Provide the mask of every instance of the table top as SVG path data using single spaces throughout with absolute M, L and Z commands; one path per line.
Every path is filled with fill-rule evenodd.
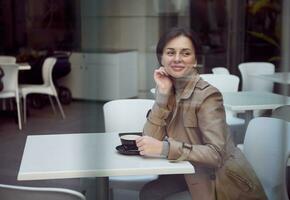
M 32 67 L 28 64 L 30 63 L 17 63 L 19 66 L 19 70 L 30 70 L 31 68 Z
M 267 80 L 274 82 L 280 83 L 283 84 L 290 84 L 290 72 L 277 72 L 273 74 L 265 74 L 255 75 L 255 77 L 257 77 Z
M 248 91 L 243 91 L 239 92 L 225 92 L 221 94 L 223 94 L 224 104 L 225 107 L 235 111 L 257 110 L 275 109 L 276 108 L 283 105 L 290 104 L 290 101 L 288 97 L 268 92 Z
M 66 134 L 44 135 L 38 135 L 28 136 L 26 142 L 21 164 L 18 175 L 18 180 L 35 180 L 48 179 L 71 178 L 100 177 L 117 176 L 140 175 L 167 174 L 189 174 L 194 173 L 194 168 L 189 162 L 185 161 L 177 163 L 172 163 L 164 158 L 155 158 L 136 155 L 120 155 L 114 147 L 121 144 L 117 133 L 82 133 L 80 134 Z

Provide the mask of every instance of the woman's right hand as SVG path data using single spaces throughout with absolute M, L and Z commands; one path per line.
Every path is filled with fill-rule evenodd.
M 169 77 L 168 73 L 166 72 L 164 67 L 160 66 L 162 67 L 160 67 L 154 71 L 154 79 L 157 86 L 158 92 L 162 94 L 169 94 L 171 90 L 172 86 L 172 81 Z
M 138 138 L 137 137 L 136 144 L 140 153 L 140 155 L 155 156 L 155 155 L 160 156 L 162 152 L 163 146 L 163 142 L 156 139 L 152 137 L 148 136 L 142 136 Z

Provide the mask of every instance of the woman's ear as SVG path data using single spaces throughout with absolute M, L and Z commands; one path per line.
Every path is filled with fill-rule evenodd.
M 161 56 L 160 62 L 161 66 L 164 66 L 164 63 Z
M 195 64 L 192 66 L 197 67 L 198 63 L 196 58 L 195 60 Z

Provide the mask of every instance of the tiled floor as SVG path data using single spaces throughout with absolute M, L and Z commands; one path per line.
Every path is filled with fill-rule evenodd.
M 104 132 L 104 126 L 102 106 L 105 102 L 87 101 L 75 101 L 68 105 L 63 106 L 66 115 L 66 119 L 62 120 L 60 113 L 54 114 L 50 104 L 41 109 L 30 109 L 29 115 L 27 123 L 23 126 L 23 130 L 19 131 L 15 115 L 6 112 L 0 111 L 0 183 L 21 185 L 38 186 L 62 187 L 80 190 L 80 183 L 79 179 L 54 180 L 44 181 L 18 181 L 16 179 L 27 135 L 46 134 L 69 133 L 76 133 L 83 132 L 87 133 L 92 132 Z

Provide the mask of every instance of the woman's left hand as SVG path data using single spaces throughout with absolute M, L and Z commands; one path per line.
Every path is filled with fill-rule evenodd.
M 152 137 L 148 136 L 141 136 L 143 137 L 139 137 L 136 141 L 137 146 L 139 151 L 140 151 L 140 155 L 161 155 L 163 146 L 163 142 L 156 139 Z

